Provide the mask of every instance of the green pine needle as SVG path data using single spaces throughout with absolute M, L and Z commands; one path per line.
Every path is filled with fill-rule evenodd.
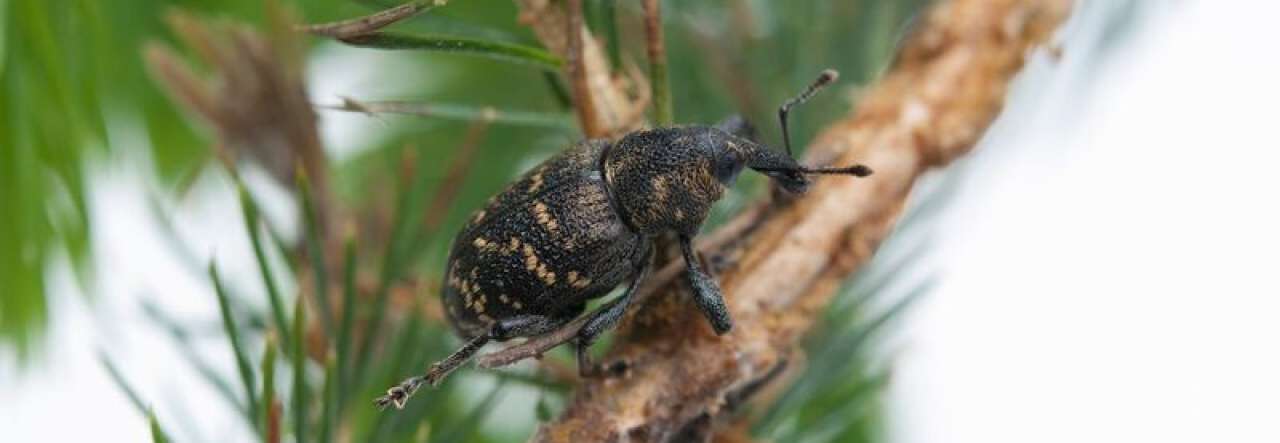
M 356 241 L 352 236 L 346 240 L 344 259 L 342 315 L 337 343 L 337 358 L 338 372 L 335 390 L 336 390 L 338 415 L 344 410 L 346 401 L 349 395 L 350 371 L 351 366 L 350 357 L 352 341 L 352 325 L 354 320 L 356 292 L 356 274 L 357 254 Z
M 149 410 L 142 398 L 127 380 L 107 355 L 105 351 L 99 351 L 99 360 L 111 379 L 126 396 L 134 407 L 144 414 L 148 414 Z
M 336 389 L 338 384 L 337 379 L 339 375 L 337 371 L 337 360 L 332 354 L 326 358 L 324 379 L 321 394 L 323 398 L 323 406 L 321 411 L 319 430 L 320 442 L 325 443 L 334 441 L 333 430 L 334 423 L 337 419 L 336 414 L 338 413 Z
M 295 302 L 294 311 L 293 336 L 294 342 L 293 347 L 296 351 L 291 356 L 291 360 L 293 372 L 293 416 L 296 440 L 300 442 L 307 441 L 306 436 L 308 425 L 307 419 L 308 405 L 308 386 L 306 378 L 306 372 L 305 329 L 306 325 L 305 302 L 302 297 L 298 297 Z
M 367 101 L 350 98 L 344 98 L 341 105 L 317 105 L 323 109 L 361 113 L 369 115 L 386 114 L 395 114 L 464 122 L 472 122 L 483 119 L 493 124 L 548 129 L 567 132 L 576 129 L 573 115 L 563 112 L 539 112 L 497 109 L 491 107 L 473 106 L 449 103 L 435 103 L 402 101 L 398 100 L 374 101 Z M 551 82 L 555 80 L 555 76 L 549 76 Z
M 281 336 L 285 343 L 290 343 L 283 302 L 277 286 L 263 246 L 260 230 L 260 217 L 258 209 L 247 189 L 237 175 L 235 179 L 240 199 L 244 223 L 249 236 L 263 283 L 266 290 L 275 328 Z M 287 348 L 290 354 L 297 350 Z
M 241 343 L 240 332 L 232 313 L 227 296 L 225 292 L 215 263 L 210 262 L 208 269 L 209 276 L 213 283 L 219 306 L 225 334 L 229 341 L 246 395 L 248 407 L 248 417 L 251 424 L 257 421 L 260 409 L 257 399 L 257 393 L 253 371 L 246 353 Z
M 306 171 L 299 168 L 296 181 L 302 203 L 303 222 L 306 235 L 306 247 L 311 264 L 315 287 L 314 298 L 318 309 L 322 327 L 326 335 L 326 341 L 331 343 L 336 336 L 334 322 L 329 301 L 329 281 L 328 270 L 325 258 L 325 240 L 322 236 L 318 220 L 314 198 Z
M 559 57 L 539 48 L 501 42 L 455 37 L 418 35 L 387 31 L 380 31 L 340 40 L 345 43 L 353 46 L 369 48 L 393 50 L 421 50 L 472 55 L 508 62 L 527 65 L 542 69 L 553 70 L 559 69 L 563 62 Z
M 149 428 L 153 443 L 168 443 L 170 439 L 161 427 L 153 411 L 148 411 L 148 418 Z
M 271 416 L 276 402 L 275 385 L 275 363 L 277 351 L 277 345 L 274 337 L 268 336 L 266 340 L 266 346 L 262 360 L 263 383 L 261 404 L 264 405 L 260 423 L 260 435 L 264 436 L 269 435 L 269 430 L 271 426 Z

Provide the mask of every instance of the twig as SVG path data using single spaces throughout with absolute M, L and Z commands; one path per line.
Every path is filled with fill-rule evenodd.
M 368 34 L 427 10 L 446 4 L 448 0 L 416 0 L 362 17 L 340 21 L 327 23 L 295 26 L 296 31 L 343 40 Z
M 582 24 L 580 14 L 576 20 L 577 26 L 570 28 L 569 2 L 555 2 L 551 0 L 515 0 L 521 11 L 520 21 L 531 28 L 545 47 L 566 61 L 564 71 L 571 84 L 573 76 L 570 68 L 574 63 L 571 59 L 571 54 L 577 55 L 589 94 L 580 94 L 574 91 L 576 101 L 584 95 L 591 101 L 590 114 L 582 114 L 580 118 L 592 122 L 583 126 L 585 135 L 590 138 L 615 137 L 640 127 L 644 121 L 632 117 L 635 100 L 627 95 L 628 85 L 624 78 L 612 75 L 606 53 Z M 578 40 L 570 38 L 571 29 L 576 29 L 581 36 Z M 571 52 L 569 42 L 576 40 L 580 46 Z M 587 132 L 588 126 L 595 129 Z
M 573 102 L 575 106 L 583 132 L 590 138 L 601 136 L 605 133 L 596 117 L 597 113 L 595 101 L 591 97 L 591 89 L 588 80 L 583 47 L 583 35 L 586 31 L 582 21 L 582 0 L 568 0 L 568 19 L 566 23 L 566 45 L 567 49 L 565 69 L 570 80 Z
M 668 76 L 659 0 L 643 0 L 643 6 L 645 17 L 646 46 L 649 63 L 650 84 L 653 89 L 654 109 L 655 122 L 660 126 L 671 126 L 674 122 Z
M 533 441 L 668 441 L 693 428 L 712 431 L 731 408 L 724 407 L 730 395 L 793 357 L 798 341 L 819 318 L 840 284 L 864 263 L 891 230 L 915 179 L 927 170 L 944 165 L 969 151 L 1000 111 L 1008 84 L 1024 64 L 1029 50 L 1044 43 L 1070 10 L 1070 0 L 954 0 L 943 2 L 930 11 L 919 32 L 905 44 L 898 64 L 870 89 L 853 115 L 830 126 L 810 145 L 808 163 L 865 163 L 876 169 L 876 175 L 860 181 L 834 177 L 820 180 L 807 195 L 775 209 L 767 209 L 746 244 L 735 250 L 734 265 L 718 277 L 737 327 L 729 335 L 716 336 L 680 293 L 683 285 L 667 285 L 621 325 L 612 355 L 632 358 L 628 376 L 608 380 L 586 379 L 572 397 L 562 417 L 540 429 Z

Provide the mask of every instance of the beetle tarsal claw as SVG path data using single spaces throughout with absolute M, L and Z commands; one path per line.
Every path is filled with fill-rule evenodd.
M 407 396 L 404 390 L 398 386 L 388 389 L 387 394 L 375 400 L 375 404 L 380 410 L 384 410 L 389 406 L 394 405 L 396 409 L 402 409 Z
M 416 377 L 406 380 L 398 385 L 392 387 L 387 390 L 387 394 L 374 400 L 375 405 L 381 410 L 385 410 L 389 406 L 394 405 L 397 410 L 402 409 L 406 403 L 408 398 L 417 390 L 421 383 L 421 378 Z

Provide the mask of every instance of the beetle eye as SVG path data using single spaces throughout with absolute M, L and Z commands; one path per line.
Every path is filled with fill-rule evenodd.
M 717 179 L 726 186 L 732 186 L 744 166 L 744 162 L 736 150 L 726 150 L 716 158 L 714 169 L 714 174 Z

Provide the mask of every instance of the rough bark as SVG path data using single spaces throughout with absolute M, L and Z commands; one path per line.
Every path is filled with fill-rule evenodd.
M 940 3 L 923 15 L 914 33 L 907 38 L 889 72 L 865 94 L 855 112 L 830 126 L 810 145 L 808 161 L 813 164 L 866 163 L 877 172 L 870 178 L 823 177 L 805 197 L 783 203 L 763 203 L 742 217 L 759 217 L 753 227 L 746 239 L 722 246 L 716 253 L 732 265 L 718 276 L 737 326 L 731 333 L 717 337 L 688 299 L 680 279 L 670 279 L 623 323 L 612 356 L 628 359 L 633 365 L 625 377 L 584 381 L 561 417 L 540 429 L 534 440 L 552 442 L 701 440 L 709 436 L 747 390 L 776 375 L 780 363 L 787 361 L 842 281 L 868 260 L 892 227 L 916 178 L 931 168 L 943 166 L 969 151 L 1001 110 L 1009 84 L 1033 48 L 1044 43 L 1069 13 L 1071 0 L 954 0 Z

